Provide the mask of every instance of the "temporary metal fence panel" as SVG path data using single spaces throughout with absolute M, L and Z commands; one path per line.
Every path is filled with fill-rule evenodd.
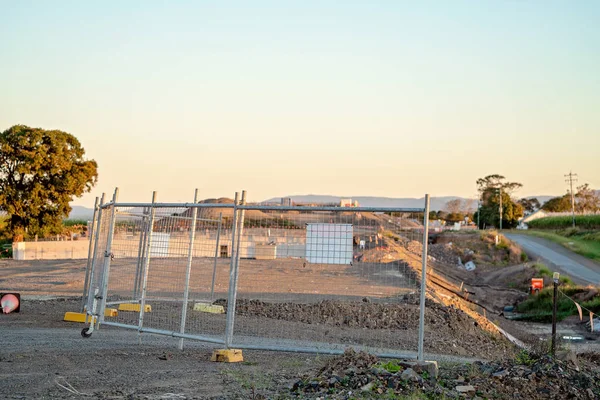
M 90 250 L 91 253 L 89 257 L 91 261 L 89 264 L 90 272 L 86 308 L 89 315 L 98 314 L 98 311 L 102 305 L 102 294 L 104 286 L 105 267 L 104 263 L 107 252 L 107 242 L 109 237 L 110 223 L 112 215 L 112 205 L 98 210 L 97 222 L 94 228 L 94 244 Z
M 357 209 L 333 207 L 287 208 L 280 207 L 240 206 L 241 214 L 240 252 L 237 267 L 237 286 L 232 347 L 276 349 L 296 351 L 332 352 L 341 351 L 348 346 L 367 349 L 378 354 L 405 356 L 415 356 L 419 347 L 419 287 L 422 262 L 423 224 L 423 210 L 361 208 Z
M 415 355 L 419 346 L 420 277 L 426 238 L 423 222 L 425 209 L 312 207 L 287 207 L 246 205 L 244 194 L 239 202 L 214 204 L 198 203 L 157 203 L 155 195 L 151 203 L 118 203 L 116 194 L 111 202 L 99 206 L 90 261 L 90 280 L 86 309 L 97 316 L 95 329 L 104 324 L 184 338 L 204 340 L 232 347 L 322 352 L 338 352 L 349 346 L 364 348 L 383 355 Z M 118 315 L 104 314 L 104 307 L 119 309 Z

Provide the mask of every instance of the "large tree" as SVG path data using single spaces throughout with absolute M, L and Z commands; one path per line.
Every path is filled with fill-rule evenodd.
M 85 152 L 79 141 L 71 134 L 57 130 L 47 130 L 20 125 L 16 125 L 0 133 L 0 209 L 9 215 L 8 228 L 14 240 L 19 240 L 25 235 L 43 235 L 60 232 L 62 221 L 71 211 L 69 204 L 74 198 L 90 191 L 97 181 L 97 162 L 85 159 Z
M 511 196 L 512 192 L 522 187 L 522 184 L 515 182 L 507 182 L 505 177 L 501 175 L 489 175 L 476 181 L 481 198 L 481 205 L 478 211 L 474 216 L 474 220 L 479 219 L 480 228 L 484 226 L 491 226 L 500 227 L 500 201 L 502 201 L 502 228 L 511 228 L 516 226 L 519 218 L 523 217 L 523 209 L 522 205 L 512 199 Z
M 540 203 L 538 199 L 536 198 L 523 198 L 519 200 L 519 204 L 523 207 L 524 211 L 528 213 L 532 213 L 540 209 Z
M 575 195 L 576 199 L 576 211 L 583 213 L 590 213 L 597 212 L 600 208 L 600 196 L 597 195 L 595 191 L 591 189 L 587 183 L 578 187 Z
M 569 194 L 561 196 L 552 198 L 543 204 L 542 209 L 549 212 L 564 212 L 571 211 L 572 207 L 571 202 L 571 198 Z

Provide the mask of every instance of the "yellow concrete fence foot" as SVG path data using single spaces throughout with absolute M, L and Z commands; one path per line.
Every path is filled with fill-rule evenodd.
M 196 303 L 193 308 L 194 311 L 206 312 L 208 313 L 223 314 L 225 311 L 223 306 L 204 303 Z
M 85 323 L 89 322 L 87 313 L 66 312 L 64 316 L 63 320 L 69 322 L 74 322 Z M 117 317 L 118 313 L 117 309 L 110 308 L 106 308 L 104 315 L 106 317 Z
M 124 304 L 120 304 L 118 309 L 119 311 L 123 311 L 140 312 L 141 308 L 141 304 L 129 303 L 122 303 Z M 147 312 L 151 312 L 152 310 L 150 305 L 145 305 L 144 309 L 146 313 Z
M 239 362 L 243 362 L 242 350 L 238 349 L 218 349 L 213 351 L 211 361 L 216 362 L 223 362 L 230 363 Z
M 68 312 L 66 312 L 63 320 L 69 322 L 88 323 L 88 315 L 84 313 Z

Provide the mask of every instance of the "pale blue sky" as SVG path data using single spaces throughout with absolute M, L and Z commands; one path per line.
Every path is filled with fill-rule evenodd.
M 100 180 L 96 190 L 73 204 L 92 205 L 94 197 L 119 185 L 123 201 L 148 200 L 155 189 L 162 201 L 189 201 L 198 186 L 202 197 L 231 196 L 235 190 L 248 189 L 251 200 L 306 193 L 400 197 L 420 197 L 424 194 L 475 196 L 475 179 L 496 172 L 525 185 L 518 195 L 564 193 L 564 174 L 572 170 L 595 187 L 600 187 L 600 7 L 599 1 L 328 1 L 177 2 L 139 1 L 0 1 L 0 130 L 19 124 L 65 130 L 79 137 L 89 156 L 99 162 Z

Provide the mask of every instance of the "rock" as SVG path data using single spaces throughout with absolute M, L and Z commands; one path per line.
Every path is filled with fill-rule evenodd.
M 497 372 L 491 375 L 494 377 L 498 378 L 502 378 L 509 375 L 509 371 L 507 370 L 504 370 Z
M 557 359 L 563 361 L 573 364 L 577 372 L 578 370 L 579 372 L 579 365 L 576 354 L 571 350 L 567 350 L 563 351 L 557 351 L 556 354 Z
M 297 391 L 303 385 L 303 381 L 301 379 L 296 381 L 291 385 L 290 390 L 293 391 Z
M 461 386 L 456 386 L 455 389 L 457 391 L 460 393 L 464 393 L 473 392 L 475 391 L 475 388 L 471 385 L 465 385 Z
M 421 383 L 423 381 L 422 377 L 417 374 L 412 368 L 408 368 L 403 371 L 400 376 L 402 380 L 407 381 L 417 382 Z
M 431 380 L 437 380 L 439 373 L 439 369 L 437 361 L 420 361 L 415 364 L 419 367 L 422 368 L 422 372 L 426 372 Z
M 419 374 L 427 373 L 430 378 L 434 380 L 438 378 L 439 373 L 439 369 L 437 361 L 404 361 L 397 363 L 401 366 L 406 369 L 412 369 Z
M 372 390 L 374 385 L 374 383 L 372 382 L 370 382 L 365 385 L 361 387 L 361 391 L 363 391 L 367 392 Z
M 309 382 L 309 387 L 310 387 L 315 391 L 317 391 L 319 389 L 320 385 L 319 381 L 315 380 L 313 380 Z
M 331 387 L 335 387 L 338 384 L 339 380 L 335 377 L 331 377 L 328 381 L 328 385 Z

